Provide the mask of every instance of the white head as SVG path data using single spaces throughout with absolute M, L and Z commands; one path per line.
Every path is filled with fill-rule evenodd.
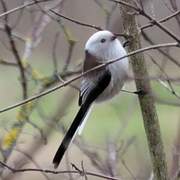
M 114 34 L 109 31 L 105 30 L 94 33 L 91 37 L 90 37 L 86 43 L 85 48 L 89 53 L 104 61 L 105 59 L 105 61 L 113 59 L 118 58 L 123 54 L 124 56 L 123 52 L 121 55 L 121 50 L 125 51 L 120 42 Z

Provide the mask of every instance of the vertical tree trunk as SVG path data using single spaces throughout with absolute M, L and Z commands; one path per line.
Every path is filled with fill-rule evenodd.
M 167 167 L 162 139 L 161 136 L 159 123 L 157 114 L 153 97 L 151 95 L 151 88 L 148 74 L 144 56 L 142 53 L 135 55 L 131 57 L 131 62 L 135 78 L 135 81 L 137 90 L 141 90 L 141 92 L 145 92 L 138 95 L 139 100 L 143 118 L 145 131 L 146 133 L 148 145 L 152 162 L 153 171 L 155 179 L 158 180 L 167 180 L 168 178 Z M 121 12 L 123 25 L 126 33 L 132 36 L 128 47 L 128 51 L 130 52 L 138 49 L 141 48 L 140 39 L 138 32 L 137 25 L 135 19 L 135 15 L 132 15 L 130 9 L 124 6 L 121 6 L 120 9 Z M 126 2 L 130 3 L 133 1 L 127 0 L 126 1 Z

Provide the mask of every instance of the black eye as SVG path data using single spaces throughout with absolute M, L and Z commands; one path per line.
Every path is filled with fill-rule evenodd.
M 107 40 L 103 38 L 102 40 L 101 38 L 101 43 L 107 42 L 105 41 Z

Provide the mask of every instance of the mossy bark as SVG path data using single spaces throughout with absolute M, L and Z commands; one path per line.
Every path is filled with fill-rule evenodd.
M 161 136 L 160 128 L 154 100 L 152 96 L 151 89 L 151 87 L 149 77 L 143 53 L 138 53 L 130 58 L 135 79 L 136 87 L 138 91 L 143 92 L 138 95 L 140 105 L 142 113 L 145 131 L 146 133 L 148 145 L 152 162 L 153 171 L 155 179 L 158 180 L 167 180 L 168 178 L 167 167 L 163 144 Z M 138 49 L 141 48 L 140 38 L 139 35 L 136 22 L 135 17 L 130 9 L 124 6 L 120 7 L 122 21 L 124 28 L 125 32 L 130 35 L 132 36 L 128 45 L 128 51 L 130 52 Z M 127 0 L 126 1 L 126 2 L 130 3 L 133 1 Z

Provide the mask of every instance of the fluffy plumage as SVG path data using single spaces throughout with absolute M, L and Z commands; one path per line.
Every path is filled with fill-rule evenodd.
M 84 123 L 82 123 L 85 118 L 90 107 L 94 101 L 99 102 L 110 99 L 118 93 L 122 87 L 127 76 L 128 66 L 128 59 L 124 58 L 122 61 L 118 61 L 103 68 L 94 71 L 90 73 L 83 77 L 81 84 L 79 101 L 80 109 L 65 136 L 53 160 L 54 165 L 55 169 L 59 164 L 66 150 L 76 134 L 78 130 L 82 131 L 81 124 L 84 128 Z M 85 48 L 85 57 L 83 69 L 84 72 L 101 64 L 111 60 L 117 59 L 125 55 L 126 55 L 126 51 L 122 46 L 119 40 L 109 31 L 99 31 L 91 36 L 86 43 Z

